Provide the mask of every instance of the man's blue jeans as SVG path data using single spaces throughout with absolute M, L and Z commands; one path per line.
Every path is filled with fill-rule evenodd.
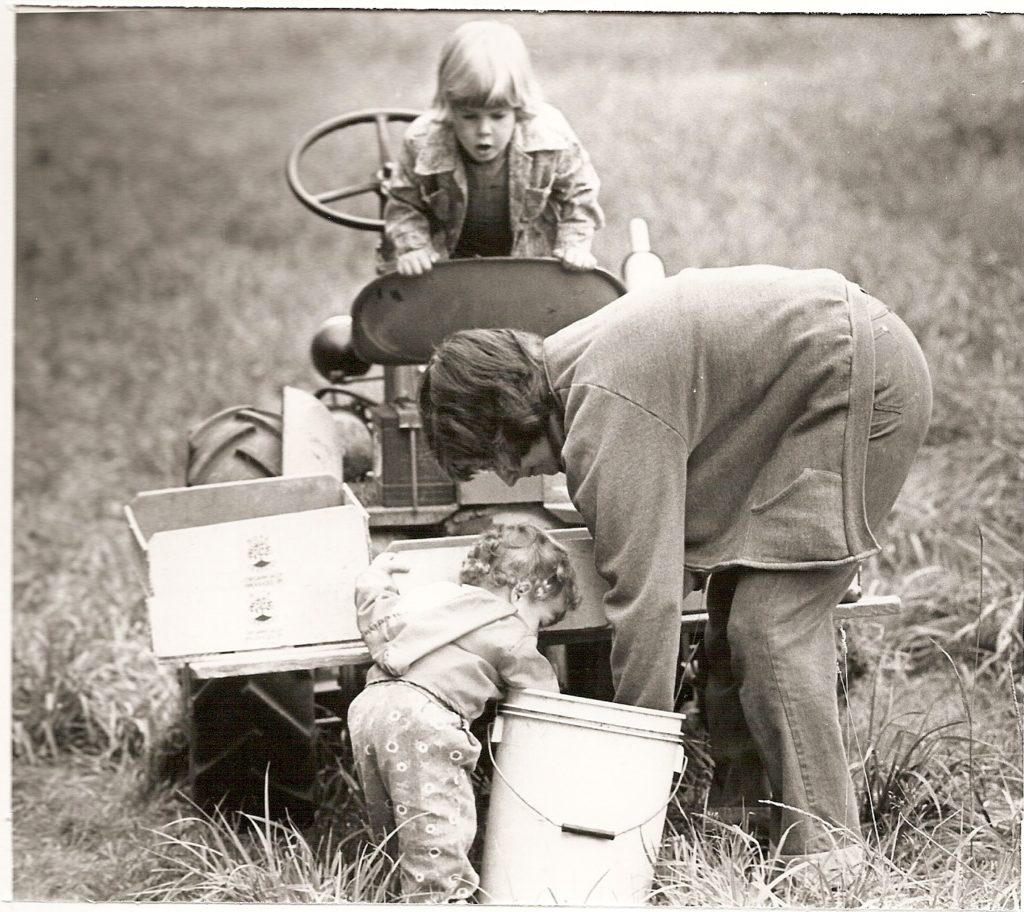
M 786 856 L 803 856 L 832 851 L 836 846 L 835 827 L 859 833 L 858 807 L 844 749 L 836 691 L 836 644 L 831 612 L 848 588 L 856 572 L 855 566 L 825 571 L 768 571 L 738 568 L 711 574 L 706 600 L 709 617 L 704 642 L 705 705 L 715 771 L 708 804 L 711 809 L 764 812 L 763 798 L 770 800 L 769 839 Z M 866 469 L 866 515 L 876 535 L 896 499 L 928 428 L 932 398 L 928 369 L 918 343 L 904 323 L 879 302 L 871 300 L 876 359 L 875 392 Z

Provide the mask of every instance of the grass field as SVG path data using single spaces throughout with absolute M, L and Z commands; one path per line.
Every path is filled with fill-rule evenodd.
M 182 484 L 186 428 L 220 408 L 244 402 L 276 409 L 281 385 L 318 386 L 306 353 L 313 330 L 373 276 L 373 236 L 333 227 L 299 207 L 283 181 L 285 155 L 304 131 L 332 115 L 367 107 L 424 107 L 430 100 L 435 57 L 443 37 L 470 13 L 254 12 L 181 10 L 18 15 L 12 717 L 15 899 L 122 900 L 138 895 L 184 899 L 371 899 L 381 876 L 365 858 L 338 872 L 297 844 L 253 852 L 208 823 L 177 824 L 191 809 L 154 770 L 175 725 L 176 683 L 148 652 L 144 604 L 130 568 L 121 506 L 138 491 Z M 643 216 L 668 269 L 753 263 L 835 268 L 893 306 L 921 338 L 935 381 L 935 419 L 921 457 L 887 526 L 884 551 L 865 570 L 869 590 L 900 593 L 905 611 L 888 625 L 864 624 L 851 633 L 859 673 L 851 697 L 850 756 L 872 825 L 865 876 L 836 897 L 786 882 L 769 890 L 766 869 L 744 860 L 740 836 L 715 832 L 696 816 L 667 840 L 658 902 L 682 905 L 846 905 L 1019 908 L 1022 789 L 1024 402 L 1024 34 L 1018 16 L 971 22 L 947 18 L 506 13 L 531 48 L 544 92 L 572 121 L 601 175 L 608 223 L 594 247 L 601 264 L 616 273 L 626 251 L 628 219 Z M 186 863 L 168 825 L 224 850 Z

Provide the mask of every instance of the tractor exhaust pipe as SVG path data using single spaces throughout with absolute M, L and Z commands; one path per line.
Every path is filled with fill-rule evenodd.
M 633 218 L 629 224 L 630 250 L 622 265 L 622 277 L 627 290 L 631 291 L 665 278 L 665 267 L 660 257 L 651 250 L 649 231 L 646 221 L 641 218 Z

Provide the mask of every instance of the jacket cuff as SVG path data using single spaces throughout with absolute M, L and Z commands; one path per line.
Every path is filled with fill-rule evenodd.
M 429 234 L 417 232 L 409 232 L 398 236 L 393 239 L 393 244 L 396 256 L 415 250 L 424 249 L 433 250 L 433 246 L 430 239 Z
M 591 253 L 593 235 L 584 235 L 572 234 L 574 235 L 559 238 L 553 248 L 552 255 L 557 258 L 563 258 L 566 252 L 569 250 L 577 249 L 587 253 Z

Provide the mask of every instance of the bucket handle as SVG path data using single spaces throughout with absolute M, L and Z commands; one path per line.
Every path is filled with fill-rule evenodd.
M 525 799 L 503 773 L 495 758 L 491 734 L 493 727 L 493 722 L 488 728 L 487 742 L 489 755 L 493 768 L 505 784 L 516 797 L 536 814 L 563 832 L 609 840 L 614 840 L 619 836 L 642 827 L 659 814 L 673 801 L 681 786 L 686 765 L 685 754 L 673 787 L 667 800 L 652 813 L 638 823 L 618 831 L 600 829 L 580 824 L 560 823 L 553 820 L 545 813 Z

